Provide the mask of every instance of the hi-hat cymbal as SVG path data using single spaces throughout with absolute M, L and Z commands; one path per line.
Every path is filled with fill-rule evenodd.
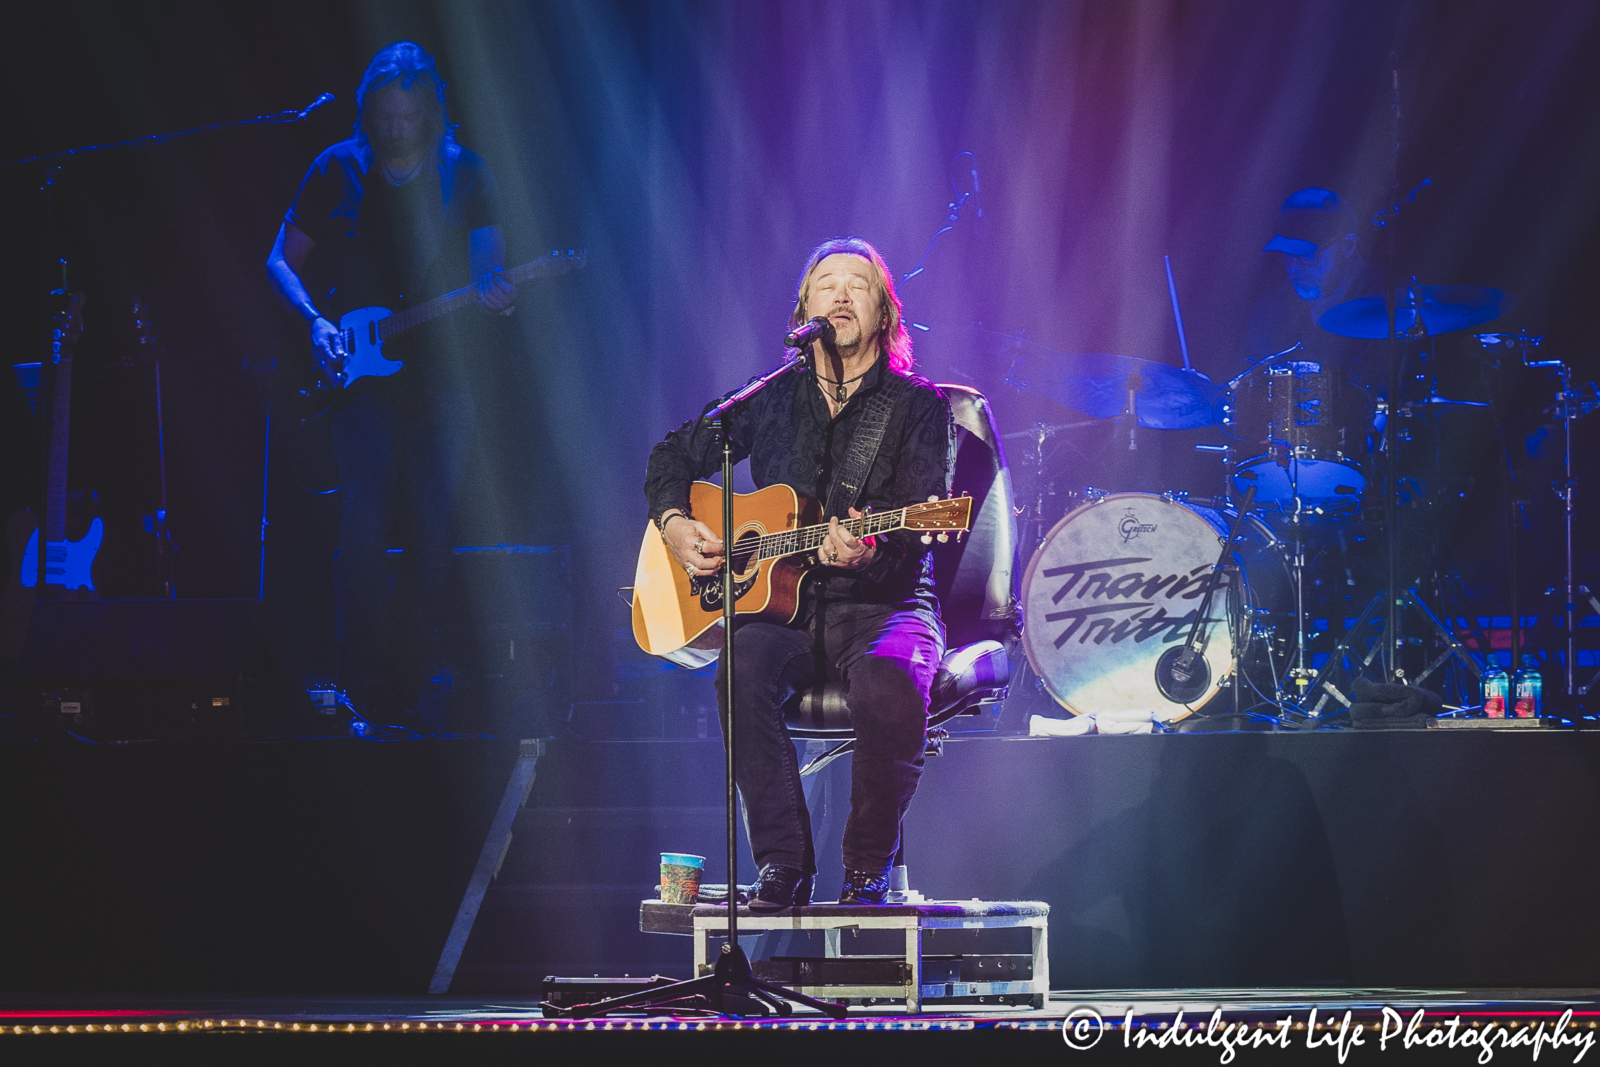
M 1509 311 L 1514 303 L 1513 297 L 1503 291 L 1487 287 L 1466 285 L 1425 286 L 1414 283 L 1399 291 L 1395 312 L 1396 336 L 1414 335 L 1419 321 L 1424 332 L 1430 335 L 1452 332 L 1494 320 Z M 1383 294 L 1375 294 L 1336 305 L 1325 312 L 1318 320 L 1320 328 L 1337 335 L 1360 339 L 1384 339 L 1389 318 Z
M 1136 357 L 1101 353 L 1063 353 L 1029 340 L 977 327 L 975 332 L 983 344 L 997 354 L 1010 353 L 1014 359 L 1006 380 L 1015 387 L 1044 396 L 1092 418 L 1109 419 L 1125 413 L 1132 390 L 1139 426 L 1157 429 L 1192 429 L 1216 424 L 1212 405 L 1221 388 L 1200 373 Z

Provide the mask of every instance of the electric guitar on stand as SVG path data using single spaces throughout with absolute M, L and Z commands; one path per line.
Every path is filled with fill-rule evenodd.
M 690 510 L 730 546 L 735 567 L 735 614 L 754 614 L 779 623 L 791 622 L 798 608 L 800 579 L 816 565 L 815 553 L 827 535 L 830 525 L 821 521 L 822 505 L 779 483 L 750 494 L 734 494 L 734 538 L 721 534 L 721 486 L 698 480 L 690 488 Z M 633 632 L 642 650 L 664 657 L 702 639 L 723 618 L 721 573 L 692 578 L 677 564 L 654 525 L 648 525 L 641 545 L 633 592 Z M 963 534 L 970 527 L 972 498 L 964 496 L 927 501 L 894 510 L 841 520 L 841 526 L 858 537 L 905 529 L 923 532 L 923 541 Z
M 35 528 L 25 548 L 19 575 L 21 587 L 35 589 L 40 596 L 62 599 L 98 599 L 91 572 L 105 532 L 102 519 L 95 516 L 84 536 L 74 542 L 66 538 L 67 500 L 67 471 L 71 399 L 73 347 L 83 332 L 83 293 L 63 293 L 67 305 L 56 315 L 50 359 L 55 366 L 49 384 L 47 480 L 43 528 Z M 42 560 L 40 550 L 41 538 L 44 546 Z
M 347 352 L 342 387 L 347 388 L 362 378 L 391 376 L 403 368 L 403 362 L 383 356 L 383 345 L 389 339 L 439 317 L 477 303 L 477 284 L 470 284 L 423 303 L 396 312 L 384 307 L 359 308 L 343 314 L 338 323 Z M 562 275 L 586 266 L 587 252 L 567 250 L 525 263 L 505 272 L 504 277 L 515 286 L 532 279 Z

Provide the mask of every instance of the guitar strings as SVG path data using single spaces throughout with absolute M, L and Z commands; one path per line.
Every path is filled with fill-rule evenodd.
M 476 298 L 476 283 L 469 284 L 423 303 L 400 311 L 378 322 L 377 331 L 380 342 L 440 315 L 455 311 Z M 542 270 L 555 270 L 561 263 L 578 257 L 553 255 L 522 264 L 505 272 L 505 276 L 515 285 L 539 276 Z
M 757 562 L 812 549 L 821 545 L 831 527 L 827 523 L 759 536 L 754 547 L 754 556 Z M 866 536 L 901 528 L 914 504 L 894 511 L 869 514 L 842 522 L 841 526 L 855 536 Z M 748 562 L 750 554 L 738 552 L 736 544 L 736 556 L 742 554 Z

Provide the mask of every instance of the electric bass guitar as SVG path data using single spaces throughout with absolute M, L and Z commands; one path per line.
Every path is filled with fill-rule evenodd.
M 344 313 L 338 322 L 347 355 L 342 385 L 346 388 L 365 377 L 388 377 L 402 369 L 404 362 L 383 356 L 383 345 L 388 339 L 444 315 L 476 303 L 477 289 L 475 282 L 398 312 L 382 307 L 364 307 Z M 562 275 L 586 266 L 587 252 L 567 250 L 528 262 L 504 272 L 504 276 L 513 286 L 537 278 Z
M 23 588 L 36 588 L 40 575 L 40 536 L 44 541 L 44 593 L 75 599 L 80 590 L 97 599 L 91 571 L 105 533 L 102 519 L 95 516 L 83 538 L 73 542 L 66 537 L 67 468 L 71 398 L 73 347 L 83 332 L 83 294 L 74 292 L 66 295 L 67 305 L 56 317 L 52 345 L 53 377 L 50 388 L 48 473 L 43 527 L 34 530 L 24 550 L 19 579 Z
M 800 580 L 817 564 L 816 553 L 830 529 L 822 520 L 820 504 L 779 483 L 750 494 L 734 494 L 734 538 L 722 534 L 722 489 L 714 483 L 696 480 L 690 491 L 691 512 L 727 543 L 733 559 L 736 614 L 753 614 L 778 623 L 792 622 L 798 609 Z M 635 639 L 645 652 L 662 657 L 690 645 L 723 619 L 722 574 L 691 578 L 676 561 L 654 525 L 648 525 L 641 545 L 633 590 L 632 620 Z M 924 542 L 966 533 L 971 522 L 971 497 L 964 496 L 930 501 L 841 521 L 841 526 L 858 537 L 904 529 L 923 531 Z

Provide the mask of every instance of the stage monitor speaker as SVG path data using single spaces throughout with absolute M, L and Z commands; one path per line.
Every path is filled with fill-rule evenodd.
M 95 742 L 181 736 L 240 737 L 245 713 L 268 692 L 269 669 L 259 601 L 228 599 L 154 599 L 150 600 L 48 601 L 37 604 L 24 642 L 18 678 L 23 735 L 45 740 L 72 734 Z

